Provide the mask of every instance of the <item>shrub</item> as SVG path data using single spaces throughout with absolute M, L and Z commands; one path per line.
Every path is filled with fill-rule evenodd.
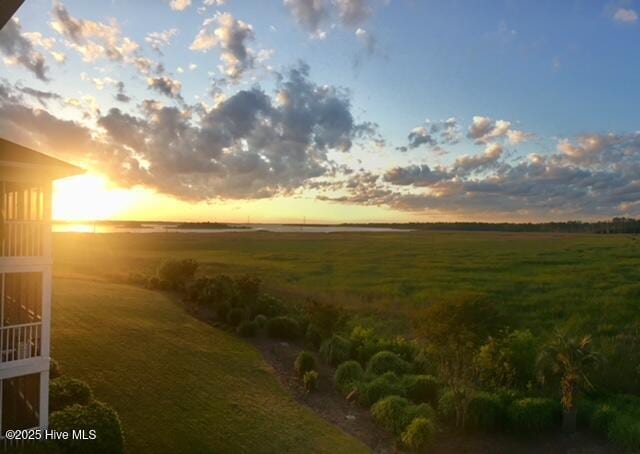
M 479 392 L 474 396 L 469 405 L 467 416 L 467 424 L 471 429 L 490 430 L 494 430 L 500 427 L 503 423 L 505 416 L 505 411 L 500 396 L 496 394 L 484 392 Z
M 379 400 L 390 395 L 404 396 L 406 393 L 401 381 L 393 372 L 389 372 L 374 379 L 365 385 L 363 391 L 361 398 L 364 404 L 373 405 Z
M 418 417 L 413 420 L 402 434 L 401 441 L 408 448 L 417 452 L 423 452 L 433 441 L 436 435 L 436 426 L 432 420 L 424 417 Z
M 371 407 L 371 414 L 374 419 L 380 426 L 397 435 L 401 433 L 406 424 L 406 408 L 410 405 L 408 400 L 402 397 L 394 395 L 391 395 L 380 400 Z
M 363 378 L 364 372 L 360 364 L 356 361 L 351 360 L 342 363 L 337 369 L 335 375 L 335 380 L 337 388 L 345 395 L 352 391 Z
M 237 308 L 232 308 L 228 311 L 226 320 L 228 324 L 234 327 L 239 325 L 245 318 L 246 312 L 244 309 L 235 307 Z
M 303 383 L 306 391 L 309 392 L 313 391 L 317 389 L 317 384 L 319 376 L 318 372 L 314 370 L 310 370 L 305 372 L 303 376 Z
M 60 377 L 50 381 L 49 393 L 50 411 L 58 411 L 75 404 L 86 405 L 93 399 L 93 394 L 91 389 L 87 383 L 77 379 L 66 377 Z
M 428 404 L 424 403 L 416 405 L 411 404 L 405 408 L 405 426 L 409 424 L 413 419 L 420 417 L 435 421 L 436 419 L 436 411 Z
M 62 375 L 62 371 L 60 366 L 58 362 L 55 359 L 51 358 L 50 360 L 49 377 L 50 379 L 54 379 L 59 377 Z
M 442 393 L 438 401 L 438 412 L 441 418 L 448 423 L 454 423 L 456 417 L 455 396 L 452 390 L 448 389 Z
M 253 337 L 257 334 L 258 326 L 255 321 L 248 321 L 246 320 L 241 322 L 238 326 L 236 330 L 238 335 L 245 337 Z
M 283 316 L 279 316 L 271 319 L 267 322 L 267 333 L 269 337 L 281 339 L 295 339 L 299 334 L 299 326 L 297 321 L 289 317 Z
M 320 347 L 320 354 L 326 362 L 333 366 L 337 366 L 341 363 L 350 359 L 351 343 L 343 337 L 338 335 L 334 335 L 329 339 L 325 340 Z
M 615 443 L 628 450 L 634 452 L 638 452 L 640 449 L 640 419 L 629 414 L 620 414 L 611 421 L 608 431 L 608 438 Z
M 513 401 L 508 410 L 507 416 L 511 427 L 517 431 L 529 433 L 538 433 L 550 429 L 558 424 L 560 413 L 560 404 L 554 400 L 543 398 L 525 398 Z
M 261 314 L 270 317 L 281 315 L 285 313 L 285 304 L 279 299 L 275 297 L 270 295 L 265 294 L 259 296 L 256 302 L 252 307 L 252 311 L 253 315 L 257 315 Z
M 344 319 L 342 311 L 339 307 L 331 304 L 325 304 L 315 301 L 311 301 L 311 303 L 307 308 L 307 312 L 310 325 L 313 325 L 322 339 L 330 338 L 339 328 L 344 323 Z
M 402 378 L 407 392 L 407 397 L 412 401 L 418 403 L 429 403 L 434 405 L 437 403 L 439 388 L 439 383 L 435 377 L 428 375 L 408 375 Z
M 51 416 L 49 422 L 50 429 L 67 432 L 80 429 L 96 431 L 97 438 L 93 440 L 60 440 L 56 442 L 63 448 L 64 452 L 75 453 L 115 454 L 124 452 L 124 439 L 120 420 L 116 412 L 109 406 L 100 402 L 94 401 L 86 406 L 76 404 L 60 411 L 54 412 Z
M 294 368 L 299 377 L 303 377 L 308 371 L 316 370 L 316 363 L 314 358 L 312 354 L 303 350 L 297 357 L 294 364 Z
M 316 326 L 310 323 L 307 327 L 305 335 L 305 341 L 308 346 L 316 351 L 319 350 L 323 340 L 323 338 L 320 332 Z
M 589 425 L 592 430 L 597 433 L 603 435 L 607 435 L 609 431 L 611 424 L 615 418 L 617 413 L 613 407 L 607 404 L 604 404 L 597 406 L 590 418 Z
M 166 281 L 170 289 L 175 290 L 181 290 L 185 288 L 187 283 L 192 280 L 198 267 L 198 263 L 192 259 L 176 260 L 178 259 L 169 259 L 162 263 L 158 270 L 158 276 L 161 281 Z
M 376 375 L 380 375 L 389 372 L 393 372 L 399 375 L 405 374 L 411 371 L 411 365 L 402 359 L 395 353 L 388 351 L 382 351 L 375 354 L 369 361 L 367 368 L 367 372 Z
M 198 286 L 197 282 L 202 281 L 201 287 L 202 286 L 197 298 L 198 303 L 207 307 L 213 308 L 225 305 L 227 306 L 231 306 L 235 299 L 235 293 L 234 282 L 232 278 L 226 275 L 217 275 L 210 279 L 205 279 L 204 281 L 198 280 L 192 285 Z
M 255 306 L 258 301 L 260 291 L 261 281 L 258 277 L 246 275 L 235 280 L 235 287 L 237 299 L 240 304 L 249 307 Z
M 259 329 L 261 329 L 265 327 L 268 321 L 268 319 L 265 315 L 259 314 L 254 319 L 254 321 Z

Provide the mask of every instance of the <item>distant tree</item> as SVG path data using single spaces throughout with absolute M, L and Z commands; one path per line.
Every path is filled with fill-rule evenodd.
M 594 388 L 588 376 L 590 369 L 599 363 L 600 356 L 592 350 L 592 336 L 572 337 L 560 331 L 556 331 L 552 339 L 543 349 L 538 359 L 539 377 L 543 384 L 549 375 L 560 379 L 561 397 L 561 402 L 563 409 L 563 431 L 573 433 L 576 429 L 576 419 L 577 415 L 576 400 L 581 389 L 588 390 Z
M 465 427 L 468 408 L 476 392 L 476 386 L 478 378 L 474 362 L 479 347 L 497 327 L 497 313 L 494 306 L 489 302 L 483 299 L 465 299 L 454 302 L 442 302 L 433 304 L 424 311 L 417 324 L 416 330 L 420 337 L 426 341 L 429 352 L 438 363 L 439 375 L 451 390 L 454 401 L 456 421 L 456 426 L 463 429 Z

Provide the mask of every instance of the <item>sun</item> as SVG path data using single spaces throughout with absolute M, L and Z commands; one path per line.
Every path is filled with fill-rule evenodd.
M 53 190 L 53 218 L 57 220 L 71 221 L 90 220 L 100 220 L 111 219 L 118 216 L 128 205 L 127 195 L 128 191 L 111 187 L 108 180 L 103 176 L 92 174 L 86 174 L 61 180 L 55 182 Z

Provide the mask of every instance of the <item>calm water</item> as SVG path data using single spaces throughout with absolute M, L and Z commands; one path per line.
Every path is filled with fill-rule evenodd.
M 139 227 L 123 226 L 104 224 L 99 223 L 95 224 L 89 223 L 54 223 L 52 230 L 58 232 L 99 233 L 163 233 L 168 232 L 191 233 L 255 232 L 260 231 L 288 233 L 298 232 L 311 233 L 365 232 L 408 232 L 408 229 L 402 229 L 367 227 L 331 226 L 298 226 L 274 224 L 237 225 L 238 228 L 220 229 L 177 229 L 176 225 L 164 224 L 143 224 Z

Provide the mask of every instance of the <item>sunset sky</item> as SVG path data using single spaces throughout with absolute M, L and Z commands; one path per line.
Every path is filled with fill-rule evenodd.
M 640 216 L 640 20 L 640 2 L 569 1 L 283 0 L 146 0 L 74 1 L 28 0 L 0 33 L 0 136 L 85 167 L 88 174 L 58 183 L 54 215 L 59 219 L 209 220 L 241 222 L 298 222 L 305 216 L 308 222 L 474 220 L 536 221 Z

